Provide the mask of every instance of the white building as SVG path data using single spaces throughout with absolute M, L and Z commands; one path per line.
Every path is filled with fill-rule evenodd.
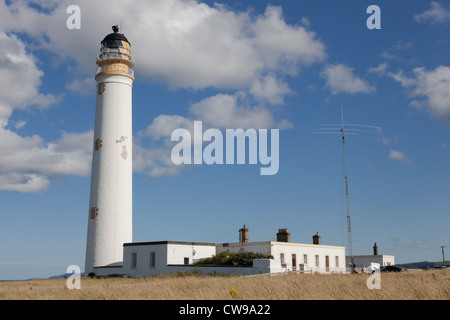
M 355 265 L 355 269 L 358 273 L 365 268 L 367 268 L 373 263 L 377 263 L 381 266 L 388 266 L 395 265 L 395 256 L 391 255 L 380 255 L 378 251 L 378 247 L 376 242 L 373 247 L 373 255 L 359 255 L 353 256 L 353 260 Z M 351 258 L 347 256 L 347 263 L 350 264 Z
M 313 235 L 313 244 L 295 243 L 290 242 L 290 235 L 287 229 L 279 229 L 277 236 L 277 241 L 251 242 L 230 243 L 218 244 L 216 247 L 217 254 L 224 251 L 236 252 L 243 251 L 261 253 L 272 256 L 275 262 L 279 264 L 286 271 L 314 272 L 325 273 L 342 273 L 346 271 L 345 260 L 345 247 L 339 246 L 322 245 L 319 234 Z
M 196 272 L 204 274 L 242 274 L 247 275 L 254 274 L 292 272 L 292 271 L 310 273 L 346 273 L 345 258 L 345 247 L 324 245 L 320 245 L 320 236 L 316 233 L 312 244 L 305 244 L 285 242 L 290 239 L 286 229 L 280 229 L 277 235 L 277 241 L 248 242 L 248 233 L 245 242 L 217 244 L 209 243 L 170 241 L 130 243 L 124 244 L 123 251 L 124 260 L 122 266 L 106 266 L 93 268 L 93 272 L 97 275 L 119 274 L 134 277 L 142 277 L 182 272 Z M 253 266 L 245 267 L 195 265 L 194 262 L 204 258 L 211 257 L 227 250 L 231 252 L 238 252 L 245 251 L 265 254 L 273 257 L 273 259 L 253 259 Z

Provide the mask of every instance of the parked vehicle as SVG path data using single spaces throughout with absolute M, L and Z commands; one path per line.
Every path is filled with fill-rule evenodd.
M 378 270 L 380 270 L 380 264 L 378 263 L 373 263 L 372 261 L 371 265 L 366 268 L 365 268 L 364 272 L 368 274 L 371 274 L 377 271 Z
M 434 266 L 429 266 L 428 269 L 447 269 L 447 266 L 441 265 L 432 265 Z
M 381 273 L 382 272 L 403 272 L 407 270 L 406 268 L 399 266 L 384 266 L 380 268 Z

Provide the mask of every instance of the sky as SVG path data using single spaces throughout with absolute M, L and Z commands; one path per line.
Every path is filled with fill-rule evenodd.
M 20 0 L 0 2 L 0 280 L 18 280 L 64 274 L 69 265 L 84 267 L 86 245 L 96 91 L 95 63 L 101 40 L 117 25 L 130 42 L 135 65 L 135 80 L 133 89 L 133 242 L 171 240 L 221 243 L 238 241 L 238 230 L 246 223 L 250 241 L 275 241 L 278 228 L 288 228 L 292 242 L 312 243 L 312 236 L 319 231 L 323 244 L 347 246 L 347 238 L 343 151 L 340 135 L 314 134 L 338 128 L 327 124 L 340 124 L 342 105 L 345 123 L 373 126 L 346 136 L 346 148 L 353 255 L 371 254 L 373 244 L 377 243 L 380 254 L 394 255 L 397 263 L 442 260 L 441 246 L 450 246 L 450 127 L 450 64 L 449 59 L 450 5 L 445 1 L 370 0 L 233 1 L 153 0 L 149 1 Z M 261 164 L 207 165 L 175 165 L 171 159 L 171 133 L 178 128 L 192 128 L 194 121 L 202 121 L 204 129 L 279 129 L 279 171 L 274 175 L 260 175 Z M 67 28 L 74 12 L 66 10 L 72 5 L 79 6 L 80 29 Z M 371 20 L 373 12 L 367 10 L 370 5 L 379 6 L 379 20 Z M 380 22 L 380 29 L 368 29 L 368 22 Z

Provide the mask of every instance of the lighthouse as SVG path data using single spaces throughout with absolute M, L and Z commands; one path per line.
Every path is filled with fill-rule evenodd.
M 101 42 L 100 52 L 97 57 L 97 68 L 95 79 L 97 84 L 95 122 L 88 223 L 85 268 L 85 275 L 94 271 L 93 267 L 118 266 L 123 265 L 123 244 L 132 242 L 132 87 L 134 80 L 133 62 L 130 49 L 131 44 L 124 35 L 120 33 L 117 26 L 113 26 L 113 32 L 105 37 Z

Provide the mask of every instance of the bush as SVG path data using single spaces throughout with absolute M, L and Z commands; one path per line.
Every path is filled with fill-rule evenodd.
M 227 250 L 209 258 L 205 258 L 198 261 L 193 264 L 200 265 L 212 265 L 235 266 L 253 266 L 253 259 L 273 259 L 273 257 L 269 255 L 261 254 L 263 253 L 245 252 L 230 252 Z

